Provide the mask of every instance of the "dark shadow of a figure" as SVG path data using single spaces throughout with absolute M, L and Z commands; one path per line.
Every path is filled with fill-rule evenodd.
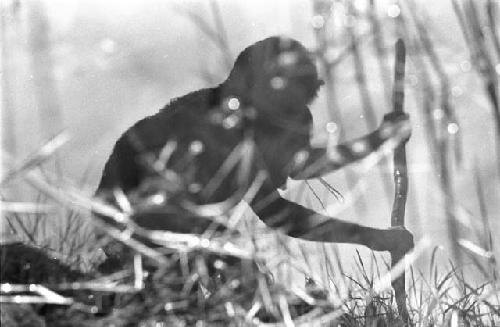
M 271 37 L 247 47 L 238 57 L 228 78 L 217 87 L 196 91 L 174 100 L 156 114 L 138 122 L 123 134 L 116 144 L 106 165 L 96 194 L 116 204 L 116 190 L 122 190 L 136 207 L 133 219 L 139 225 L 148 229 L 201 233 L 211 221 L 201 216 L 218 216 L 245 197 L 252 209 L 267 226 L 278 229 L 292 237 L 313 241 L 360 244 L 377 251 L 390 251 L 394 254 L 407 252 L 413 245 L 413 237 L 406 229 L 376 229 L 325 216 L 281 197 L 277 189 L 285 186 L 288 177 L 301 180 L 319 177 L 365 157 L 390 141 L 404 142 L 409 135 L 407 117 L 403 115 L 387 115 L 379 129 L 361 138 L 338 145 L 321 148 L 311 147 L 310 140 L 312 118 L 308 105 L 314 98 L 322 83 L 311 55 L 298 41 L 283 37 Z M 145 198 L 151 205 L 141 209 Z M 134 198 L 142 200 L 134 203 Z

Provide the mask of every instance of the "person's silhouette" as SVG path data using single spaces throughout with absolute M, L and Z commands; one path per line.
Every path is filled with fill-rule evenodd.
M 245 197 L 251 208 L 267 226 L 281 230 L 289 236 L 311 241 L 361 244 L 377 251 L 389 251 L 403 254 L 413 247 L 413 236 L 403 228 L 377 229 L 325 216 L 281 197 L 276 189 L 284 187 L 288 177 L 300 180 L 319 177 L 365 157 L 389 141 L 404 142 L 409 137 L 408 118 L 405 114 L 385 116 L 380 128 L 363 137 L 343 144 L 321 148 L 311 147 L 310 140 L 312 118 L 308 105 L 314 98 L 322 83 L 311 55 L 301 43 L 290 38 L 274 36 L 255 43 L 240 53 L 227 79 L 216 87 L 197 91 L 175 99 L 156 114 L 138 122 L 124 133 L 117 142 L 106 164 L 96 194 L 112 202 L 116 202 L 113 195 L 118 188 L 131 198 L 141 199 L 132 217 L 137 224 L 148 229 L 200 233 L 211 223 L 209 219 L 198 217 L 218 215 Z M 144 208 L 144 199 L 149 199 L 150 205 Z

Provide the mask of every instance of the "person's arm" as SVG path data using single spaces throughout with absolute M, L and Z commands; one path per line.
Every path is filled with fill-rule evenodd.
M 281 197 L 278 191 L 269 186 L 264 186 L 258 193 L 256 197 L 249 203 L 252 209 L 267 226 L 280 231 L 291 237 L 310 241 L 342 243 L 349 243 L 363 245 L 377 251 L 391 251 L 396 241 L 394 237 L 398 237 L 394 232 L 363 226 L 323 215 Z
M 327 148 L 318 148 L 310 147 L 306 149 L 305 158 L 302 162 L 298 163 L 290 175 L 291 179 L 302 180 L 320 177 L 366 157 L 374 152 L 380 150 L 383 146 L 388 150 L 392 150 L 399 144 L 408 140 L 411 131 L 407 114 L 389 115 L 384 116 L 384 120 L 380 127 L 375 131 L 360 138 Z

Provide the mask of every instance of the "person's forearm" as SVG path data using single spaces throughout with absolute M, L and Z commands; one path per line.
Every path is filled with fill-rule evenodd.
M 379 236 L 382 231 L 372 228 L 322 215 L 312 210 L 306 208 L 300 205 L 282 198 L 276 198 L 269 202 L 257 204 L 253 204 L 252 207 L 261 220 L 269 227 L 280 230 L 288 236 L 310 241 L 336 243 L 348 243 L 364 245 L 376 250 L 386 250 L 382 244 Z
M 392 140 L 391 148 L 396 146 L 407 138 L 409 134 L 409 125 L 402 123 L 392 125 L 384 124 L 377 130 L 360 138 L 327 148 L 311 148 L 307 153 L 307 159 L 302 162 L 290 176 L 293 179 L 303 180 L 320 177 L 366 157 L 378 149 L 385 143 Z
M 365 157 L 380 146 L 383 142 L 377 130 L 360 138 L 327 148 L 320 147 L 316 148 L 310 148 L 307 154 L 307 159 L 291 176 L 292 179 L 302 180 L 319 177 L 334 171 Z

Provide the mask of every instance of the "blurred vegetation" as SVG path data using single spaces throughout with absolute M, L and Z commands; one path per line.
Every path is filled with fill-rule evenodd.
M 65 94 L 59 59 L 69 57 L 50 29 L 54 14 L 45 1 L 11 1 L 1 2 L 2 118 L 2 185 L 1 304 L 1 326 L 203 326 L 252 325 L 403 326 L 391 289 L 380 285 L 391 266 L 384 254 L 357 255 L 349 262 L 339 253 L 342 247 L 296 243 L 269 231 L 251 217 L 244 217 L 238 232 L 248 238 L 243 241 L 231 233 L 202 238 L 168 234 L 177 241 L 150 248 L 132 242 L 122 230 L 107 226 L 98 226 L 131 250 L 119 272 L 103 273 L 98 268 L 103 261 L 102 244 L 95 240 L 88 210 L 108 210 L 90 196 L 88 182 L 68 180 L 63 163 L 68 154 L 57 135 L 69 120 L 64 108 L 74 93 Z M 422 239 L 432 232 L 422 223 L 427 206 L 446 223 L 448 255 L 441 246 L 420 248 L 428 266 L 411 263 L 406 271 L 406 300 L 412 326 L 498 326 L 500 307 L 497 261 L 499 240 L 494 231 L 499 225 L 497 196 L 500 167 L 500 126 L 498 77 L 500 72 L 499 1 L 453 0 L 441 9 L 457 27 L 443 34 L 418 1 L 363 1 L 313 0 L 306 18 L 315 46 L 313 50 L 325 78 L 324 109 L 317 130 L 324 132 L 323 122 L 334 122 L 339 141 L 375 126 L 378 118 L 389 110 L 391 104 L 393 43 L 400 36 L 408 46 L 409 64 L 407 80 L 415 132 L 409 145 L 410 195 L 409 219 Z M 356 166 L 345 171 L 343 178 L 333 177 L 324 183 L 313 181 L 301 185 L 292 197 L 318 209 L 338 204 L 338 195 L 325 185 L 346 182 L 345 206 L 357 216 L 373 215 L 371 196 L 388 206 L 394 194 L 388 161 L 379 163 L 377 172 Z M 130 74 L 140 74 L 144 85 L 157 73 L 160 61 L 143 59 L 155 52 L 153 35 L 129 54 L 124 50 L 128 45 L 107 37 L 99 42 L 98 51 L 91 47 L 73 59 L 72 73 L 86 76 L 92 65 L 115 69 L 112 81 L 119 83 Z M 206 4 L 178 5 L 176 15 L 183 17 L 200 32 L 197 37 L 216 48 L 220 66 L 231 65 L 233 36 L 224 15 L 232 7 L 226 2 L 210 1 Z M 417 171 L 422 156 L 430 161 L 430 169 L 424 196 L 410 190 L 422 184 Z M 448 59 L 457 51 L 467 51 L 468 59 L 460 62 L 458 73 L 449 70 Z M 101 124 L 93 113 L 81 113 L 70 128 L 80 124 Z M 213 82 L 221 74 L 211 67 L 196 72 L 201 80 Z M 79 170 L 92 169 L 81 157 L 84 149 L 72 158 Z M 446 52 L 440 44 L 460 34 L 463 39 Z M 380 186 L 376 191 L 366 191 L 367 175 L 375 176 Z M 354 96 L 361 111 L 347 111 L 349 99 L 344 93 Z M 37 109 L 38 114 L 20 114 L 19 104 Z M 488 117 L 487 121 L 474 125 L 461 117 Z M 459 88 L 454 80 L 456 74 L 467 75 Z M 487 145 L 486 160 L 474 148 Z M 79 86 L 100 88 L 90 80 Z M 153 102 L 136 100 L 131 104 L 143 106 Z M 29 124 L 21 126 L 19 117 L 29 117 Z M 95 22 L 94 29 L 104 28 L 90 18 L 79 23 Z M 234 245 L 229 253 L 221 244 Z M 79 35 L 70 41 L 85 43 Z M 492 125 L 494 133 L 481 133 Z M 429 205 L 424 200 L 440 198 Z M 30 94 L 28 101 L 19 89 Z M 27 44 L 15 39 L 21 35 Z M 361 123 L 352 117 L 362 115 Z M 114 98 L 122 95 L 111 91 Z

